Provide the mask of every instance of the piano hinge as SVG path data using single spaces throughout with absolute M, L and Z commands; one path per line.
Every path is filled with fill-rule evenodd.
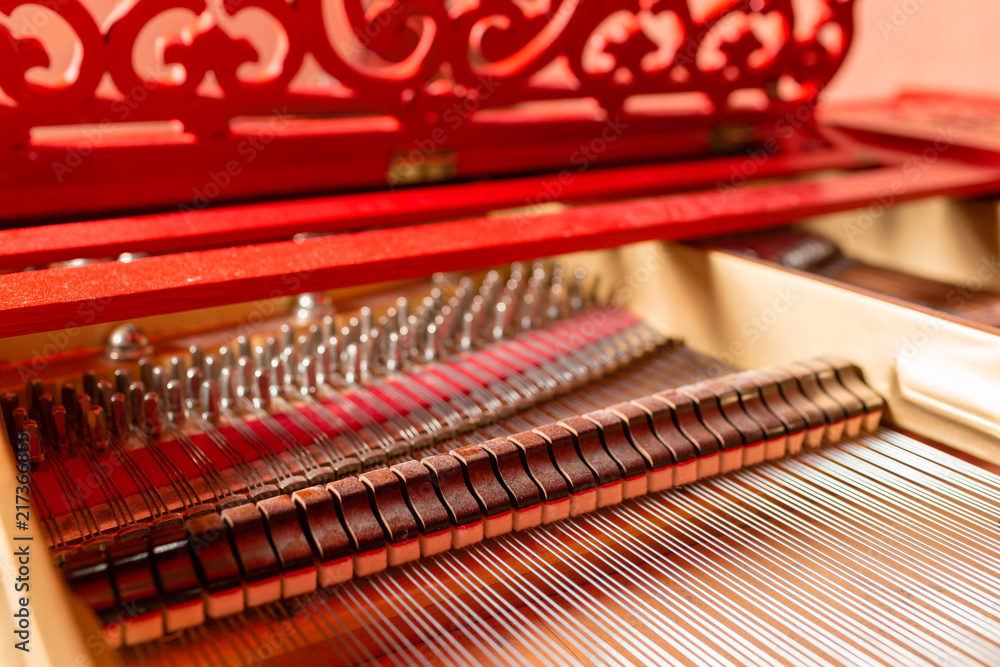
M 427 152 L 417 149 L 409 151 L 397 151 L 392 155 L 386 174 L 390 186 L 442 181 L 454 178 L 457 172 L 457 155 L 452 149 L 436 150 Z
M 732 154 L 745 149 L 759 139 L 758 129 L 751 125 L 730 123 L 718 125 L 712 129 L 709 139 L 709 148 L 712 153 L 718 155 Z

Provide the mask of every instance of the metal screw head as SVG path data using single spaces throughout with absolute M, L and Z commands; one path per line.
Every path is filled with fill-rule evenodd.
M 125 323 L 115 328 L 109 337 L 106 349 L 106 357 L 113 361 L 135 361 L 151 355 L 153 350 L 148 338 L 138 327 L 131 323 Z

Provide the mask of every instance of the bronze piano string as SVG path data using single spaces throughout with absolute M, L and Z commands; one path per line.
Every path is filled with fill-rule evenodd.
M 274 603 L 124 652 L 128 664 L 221 664 L 227 661 L 267 658 L 268 664 L 290 664 L 334 650 L 342 664 L 675 664 L 979 664 L 988 664 L 1000 640 L 995 602 L 997 547 L 995 519 L 1000 499 L 1000 480 L 989 472 L 887 428 L 867 437 L 707 480 L 525 532 L 516 533 L 312 594 L 297 603 Z
M 786 414 L 798 403 L 820 421 L 810 428 L 805 412 L 798 413 L 796 433 L 802 433 L 810 447 L 859 433 L 864 425 L 875 425 L 882 405 L 848 365 L 820 363 L 799 367 L 800 377 L 781 369 L 722 378 L 714 383 L 716 394 L 697 384 L 618 405 L 519 434 L 453 450 L 451 456 L 433 455 L 422 460 L 424 480 L 434 474 L 434 488 L 411 473 L 415 460 L 319 486 L 294 491 L 292 498 L 273 496 L 256 503 L 229 503 L 218 516 L 212 511 L 186 521 L 187 540 L 175 538 L 173 566 L 194 567 L 184 552 L 189 545 L 199 566 L 200 583 L 188 575 L 183 603 L 170 606 L 170 591 L 154 584 L 151 566 L 137 555 L 149 547 L 156 554 L 163 532 L 176 531 L 176 525 L 161 525 L 146 537 L 130 537 L 108 546 L 106 558 L 100 551 L 80 550 L 63 564 L 73 588 L 98 605 L 106 620 L 132 605 L 142 610 L 107 622 L 109 636 L 123 629 L 126 642 L 137 643 L 202 621 L 205 615 L 219 617 L 283 597 L 290 597 L 328 585 L 362 575 L 508 533 L 536 527 L 646 494 L 764 461 L 766 433 L 746 409 L 765 405 L 754 392 L 743 399 L 730 383 L 756 377 L 773 389 L 790 382 L 782 397 Z M 734 428 L 724 405 L 750 425 L 746 432 Z M 463 519 L 458 508 L 474 495 L 477 506 Z M 189 609 L 197 592 L 207 596 L 204 608 Z M 666 448 L 671 433 L 685 448 Z M 164 615 L 156 611 L 160 597 L 168 598 Z M 352 567 L 344 556 L 330 557 L 353 548 Z M 233 588 L 236 563 L 244 585 Z M 462 476 L 446 476 L 447 464 Z M 808 396 L 815 389 L 823 393 L 814 401 Z M 450 515 L 452 536 L 446 535 Z

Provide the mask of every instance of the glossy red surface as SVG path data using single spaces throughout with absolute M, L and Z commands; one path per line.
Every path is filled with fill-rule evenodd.
M 957 150 L 930 163 L 915 179 L 910 164 L 895 157 L 891 165 L 832 176 L 816 174 L 785 182 L 774 182 L 581 205 L 538 216 L 515 213 L 279 242 L 196 251 L 140 259 L 129 263 L 113 262 L 0 275 L 0 335 L 8 336 L 252 300 L 267 297 L 429 275 L 437 271 L 462 270 L 573 251 L 597 249 L 650 239 L 683 239 L 782 224 L 813 215 L 870 206 L 878 207 L 938 194 L 969 196 L 1000 191 L 1000 163 L 959 161 Z M 919 144 L 910 153 L 919 159 Z

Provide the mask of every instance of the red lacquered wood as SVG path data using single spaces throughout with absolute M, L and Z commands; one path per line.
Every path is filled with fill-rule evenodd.
M 427 275 L 437 271 L 464 270 L 527 258 L 608 247 L 651 239 L 680 239 L 746 230 L 878 203 L 879 193 L 894 193 L 894 203 L 932 195 L 974 195 L 1000 190 L 1000 165 L 992 168 L 957 163 L 941 158 L 914 180 L 906 168 L 895 166 L 842 175 L 832 180 L 816 177 L 785 183 L 652 197 L 578 207 L 539 217 L 509 215 L 353 233 L 342 235 L 146 258 L 128 263 L 113 262 L 0 276 L 0 336 L 9 336 L 317 290 Z
M 0 231 L 0 270 L 12 270 L 81 258 L 111 258 L 123 253 L 164 253 L 231 245 L 286 240 L 298 233 L 327 233 L 403 225 L 480 215 L 496 209 L 535 206 L 553 201 L 569 203 L 615 199 L 709 187 L 739 177 L 772 178 L 824 169 L 847 169 L 862 166 L 860 151 L 835 145 L 819 149 L 777 153 L 760 162 L 745 155 L 689 162 L 578 171 L 509 179 L 500 183 L 489 181 L 398 190 L 247 204 L 202 210 L 181 211 Z

